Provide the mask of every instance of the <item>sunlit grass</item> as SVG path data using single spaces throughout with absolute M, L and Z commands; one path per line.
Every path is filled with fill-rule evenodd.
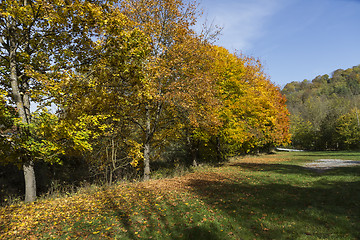
M 193 173 L 178 178 L 155 180 L 141 183 L 121 184 L 110 187 L 94 187 L 88 191 L 84 190 L 70 196 L 56 199 L 43 199 L 31 204 L 21 204 L 0 208 L 0 239 L 82 239 L 86 238 L 93 239 L 360 239 L 360 167 L 333 169 L 321 172 L 303 168 L 303 163 L 321 158 L 332 158 L 354 160 L 360 160 L 360 153 L 340 153 L 330 152 L 328 156 L 324 153 L 296 152 L 298 153 L 280 153 L 255 157 L 236 158 L 221 167 L 202 168 Z

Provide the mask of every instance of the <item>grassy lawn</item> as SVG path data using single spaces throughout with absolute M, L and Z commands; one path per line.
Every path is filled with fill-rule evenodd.
M 84 189 L 78 193 L 64 198 L 38 200 L 36 203 L 15 205 L 0 208 L 0 239 L 162 239 L 343 239 L 360 239 L 360 167 L 338 168 L 321 172 L 301 167 L 301 165 L 312 160 L 328 158 L 350 160 L 360 160 L 360 153 L 352 152 L 292 152 L 250 157 L 236 158 L 220 167 L 204 167 L 184 176 L 170 179 L 154 180 L 147 182 L 120 184 L 112 187 L 95 187 Z

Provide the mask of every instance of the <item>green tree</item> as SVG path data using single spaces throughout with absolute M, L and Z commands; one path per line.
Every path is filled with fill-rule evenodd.
M 336 131 L 339 135 L 339 139 L 344 148 L 349 149 L 360 149 L 360 131 L 359 114 L 358 116 L 359 109 L 358 109 L 353 108 L 350 112 L 341 116 L 337 119 L 337 124 Z
M 348 114 L 353 108 L 357 109 L 359 98 L 358 94 L 360 83 L 360 75 L 359 66 L 355 66 L 345 70 L 341 69 L 335 70 L 331 76 L 326 74 L 322 76 L 318 76 L 310 82 L 306 81 L 299 83 L 294 82 L 286 85 L 282 92 L 286 95 L 288 107 L 294 121 L 292 121 L 292 129 L 300 130 L 299 134 L 293 131 L 292 138 L 293 143 L 297 143 L 297 147 L 304 148 L 311 147 L 314 149 L 340 149 L 346 146 L 340 143 L 338 134 L 336 130 L 338 126 L 337 119 L 341 116 Z M 308 138 L 316 141 L 312 147 L 303 139 L 306 132 L 309 134 Z M 313 131 L 302 131 L 309 122 Z M 298 144 L 301 142 L 306 143 L 306 147 Z M 318 137 L 313 138 L 314 131 Z M 300 136 L 302 139 L 295 139 Z
M 61 81 L 67 77 L 66 70 L 70 70 L 91 62 L 96 55 L 95 40 L 97 36 L 96 30 L 103 15 L 102 1 L 71 1 L 53 0 L 49 1 L 17 0 L 5 0 L 0 3 L 0 26 L 1 30 L 0 45 L 1 86 L 9 93 L 9 101 L 16 106 L 17 113 L 20 119 L 21 136 L 28 138 L 23 142 L 28 144 L 19 159 L 23 164 L 25 180 L 25 202 L 35 201 L 36 195 L 36 183 L 34 169 L 34 157 L 31 151 L 32 140 L 37 139 L 31 136 L 31 126 L 32 122 L 30 102 L 42 102 L 47 98 L 51 97 L 51 91 L 47 90 L 54 81 Z
M 294 115 L 293 114 L 291 121 L 291 125 L 290 132 L 292 135 L 292 145 L 297 148 L 303 149 L 314 150 L 316 146 L 317 139 L 318 133 L 310 121 L 304 121 L 301 117 Z

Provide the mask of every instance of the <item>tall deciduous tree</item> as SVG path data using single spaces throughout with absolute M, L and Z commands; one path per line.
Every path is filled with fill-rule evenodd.
M 360 126 L 359 117 L 358 115 L 359 109 L 354 108 L 349 112 L 341 116 L 337 119 L 336 132 L 339 136 L 340 139 L 339 139 L 343 146 L 342 147 L 346 149 L 359 149 L 360 147 Z
M 127 0 L 122 2 L 122 9 L 127 16 L 136 23 L 138 27 L 149 37 L 151 47 L 151 51 L 146 61 L 144 76 L 144 80 L 145 88 L 138 106 L 138 115 L 133 115 L 132 120 L 139 128 L 142 133 L 142 139 L 144 150 L 144 180 L 150 179 L 150 168 L 151 146 L 157 134 L 169 134 L 167 130 L 171 129 L 175 130 L 175 121 L 180 108 L 184 110 L 188 113 L 187 117 L 195 122 L 197 111 L 189 109 L 196 106 L 195 102 L 200 99 L 200 93 L 209 90 L 203 97 L 211 96 L 211 86 L 210 79 L 196 73 L 196 67 L 201 72 L 200 56 L 198 50 L 203 49 L 201 46 L 202 42 L 191 29 L 195 22 L 197 13 L 195 3 L 186 3 L 180 0 L 139 0 L 131 1 Z M 208 102 L 202 101 L 203 107 Z
M 64 70 L 76 68 L 84 64 L 90 63 L 96 55 L 93 51 L 95 43 L 96 33 L 95 29 L 98 25 L 104 11 L 101 5 L 103 1 L 84 1 L 72 0 L 68 1 L 58 0 L 6 0 L 0 2 L 0 44 L 1 86 L 9 92 L 10 100 L 16 107 L 21 123 L 22 135 L 30 136 L 29 126 L 32 122 L 30 102 L 44 100 L 38 95 L 36 96 L 34 90 L 40 90 L 45 86 L 49 85 L 48 79 L 56 79 L 60 82 L 64 77 Z M 25 202 L 35 201 L 36 196 L 36 185 L 34 169 L 34 160 L 30 151 L 25 150 L 21 156 L 25 179 Z M 49 97 L 47 94 L 42 97 Z
M 115 7 L 104 19 L 103 24 L 99 29 L 100 37 L 97 42 L 97 48 L 101 49 L 99 56 L 89 67 L 80 69 L 77 73 L 73 73 L 68 80 L 55 85 L 57 94 L 53 102 L 60 107 L 63 119 L 67 121 L 91 120 L 87 126 L 92 135 L 90 143 L 92 144 L 93 150 L 87 157 L 95 167 L 103 170 L 107 182 L 111 183 L 114 178 L 114 172 L 129 164 L 136 166 L 141 160 L 140 145 L 136 143 L 138 132 L 131 121 L 139 115 L 139 105 L 142 101 L 147 88 L 145 77 L 144 68 L 150 50 L 148 37 L 140 30 L 134 26 L 135 22 L 131 21 Z
M 224 48 L 215 47 L 216 60 L 214 63 L 214 70 L 218 73 L 219 96 L 222 102 L 221 117 L 224 124 L 222 134 L 230 151 L 241 152 L 246 152 L 261 148 L 265 148 L 289 142 L 289 133 L 288 112 L 285 105 L 285 98 L 280 94 L 280 90 L 272 84 L 263 72 L 260 62 L 250 57 L 240 56 L 230 53 Z

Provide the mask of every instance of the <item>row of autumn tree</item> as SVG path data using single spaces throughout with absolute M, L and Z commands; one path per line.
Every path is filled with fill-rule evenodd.
M 134 168 L 143 173 L 144 180 L 150 179 L 150 165 L 152 160 L 165 159 L 167 152 L 175 150 L 185 150 L 194 165 L 203 159 L 223 160 L 230 155 L 266 149 L 289 141 L 288 126 L 288 114 L 283 96 L 263 72 L 260 63 L 253 58 L 230 53 L 225 49 L 212 44 L 212 33 L 206 30 L 197 34 L 193 29 L 198 14 L 197 3 L 178 0 L 117 0 L 111 1 L 91 0 L 6 0 L 0 2 L 1 103 L 1 134 L 0 143 L 1 163 L 15 164 L 23 168 L 25 183 L 25 201 L 34 201 L 36 197 L 34 162 L 41 161 L 59 164 L 66 158 L 80 157 L 89 164 L 110 183 L 119 176 L 120 170 Z
M 291 113 L 291 124 L 292 144 L 298 148 L 310 150 L 356 150 L 360 149 L 360 65 L 345 70 L 339 69 L 333 72 L 332 76 L 326 75 L 318 76 L 311 81 L 293 82 L 286 85 L 282 92 L 286 95 L 288 108 Z

